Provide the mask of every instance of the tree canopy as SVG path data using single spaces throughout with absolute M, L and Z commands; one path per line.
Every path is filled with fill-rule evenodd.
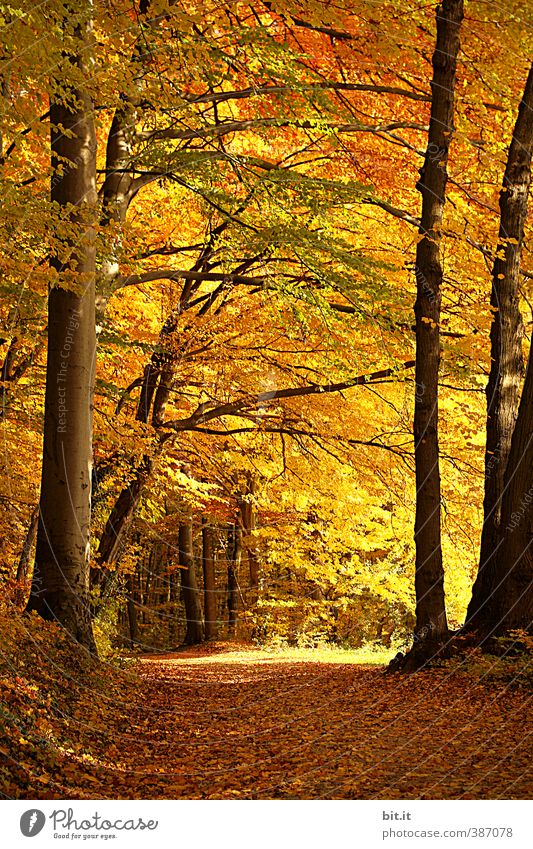
M 1 177 L 4 474 L 0 501 L 5 592 L 21 604 L 33 579 L 29 608 L 63 618 L 45 596 L 44 538 L 59 504 L 39 458 L 60 449 L 49 449 L 60 429 L 46 392 L 57 396 L 69 326 L 60 322 L 80 308 L 84 317 L 89 290 L 94 285 L 96 358 L 87 347 L 86 384 L 71 383 L 63 397 L 69 440 L 78 445 L 74 464 L 63 477 L 79 485 L 79 469 L 93 465 L 70 519 L 85 529 L 76 569 L 85 570 L 82 607 L 90 610 L 99 639 L 166 646 L 184 637 L 188 617 L 175 580 L 194 570 L 184 566 L 179 527 L 192 521 L 190 552 L 197 574 L 192 591 L 199 599 L 204 587 L 201 527 L 208 525 L 215 564 L 216 622 L 248 638 L 408 641 L 415 623 L 415 547 L 412 527 L 416 503 L 413 412 L 425 390 L 414 364 L 426 361 L 416 333 L 413 305 L 417 289 L 433 303 L 418 257 L 424 242 L 424 208 L 419 205 L 429 167 L 445 172 L 444 216 L 439 226 L 438 392 L 444 587 L 450 628 L 462 626 L 479 562 L 486 461 L 484 392 L 494 355 L 488 337 L 499 307 L 490 299 L 500 251 L 520 240 L 515 307 L 524 317 L 519 362 L 528 355 L 530 278 L 527 216 L 520 225 L 524 232 L 507 238 L 498 199 L 530 63 L 530 13 L 525 3 L 469 3 L 462 21 L 448 130 L 431 131 L 430 118 L 439 112 L 433 8 L 416 5 L 311 2 L 87 4 L 81 0 L 3 8 Z M 92 410 L 92 447 L 80 430 Z M 85 331 L 71 325 L 73 352 Z M 419 481 L 428 477 L 427 460 L 418 462 Z M 60 492 L 64 482 L 59 467 L 52 473 Z M 430 312 L 419 320 L 434 335 Z M 58 353 L 51 375 L 51 337 Z M 444 139 L 449 147 L 447 163 L 440 157 Z M 77 196 L 65 190 L 68 181 L 80 188 Z M 64 516 L 56 538 L 65 539 Z

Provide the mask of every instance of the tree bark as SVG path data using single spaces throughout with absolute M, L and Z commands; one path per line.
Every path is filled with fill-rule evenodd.
M 30 572 L 30 567 L 32 551 L 36 541 L 39 516 L 39 505 L 37 504 L 33 510 L 31 515 L 30 522 L 17 567 L 16 579 L 19 584 L 23 585 L 26 581 Z M 17 587 L 15 602 L 22 607 L 25 603 L 25 588 L 22 586 Z
M 127 609 L 130 638 L 130 646 L 132 650 L 139 641 L 139 631 L 136 600 L 137 602 L 137 594 L 134 580 L 134 576 L 128 574 L 126 583 L 127 593 Z
M 256 522 L 255 505 L 253 499 L 256 492 L 256 483 L 252 475 L 249 475 L 247 483 L 247 498 L 242 499 L 240 505 L 240 513 L 242 525 L 243 539 L 243 546 L 246 552 L 248 562 L 250 594 L 250 601 L 253 605 L 257 600 L 259 583 L 259 561 L 255 547 L 253 534 L 256 528 Z
M 439 331 L 443 270 L 440 247 L 447 175 L 447 162 L 454 115 L 454 93 L 460 28 L 463 16 L 463 0 L 443 0 L 436 14 L 437 35 L 433 61 L 431 116 L 425 160 L 417 186 L 422 196 L 422 209 L 415 265 L 417 292 L 415 307 L 416 339 L 414 430 L 417 495 L 415 523 L 416 569 L 415 581 L 416 607 L 415 647 L 441 642 L 448 632 L 445 605 L 441 540 L 441 503 L 438 432 L 438 378 L 440 359 L 440 338 Z
M 484 512 L 478 572 L 467 614 L 466 629 L 471 630 L 490 628 L 490 606 L 488 602 L 492 591 L 495 565 L 493 556 L 498 547 L 503 484 L 517 415 L 523 371 L 522 339 L 523 331 L 519 300 L 520 267 L 531 177 L 531 162 L 533 147 L 533 64 L 530 69 L 509 149 L 500 198 L 500 222 L 498 246 L 492 274 L 491 306 L 493 310 L 491 330 L 491 367 L 486 391 L 487 399 Z
M 203 642 L 204 634 L 200 596 L 197 581 L 193 548 L 193 535 L 192 518 L 188 518 L 179 524 L 179 555 L 182 595 L 186 616 L 186 632 L 184 642 L 187 646 Z
M 504 480 L 499 538 L 492 562 L 492 581 L 489 595 L 485 601 L 479 630 L 484 636 L 517 629 L 533 632 L 533 359 L 531 350 Z
M 237 618 L 238 598 L 238 573 L 241 561 L 242 553 L 242 530 L 238 522 L 233 523 L 235 524 L 230 525 L 228 533 L 228 568 L 227 573 L 228 577 L 227 594 L 228 618 L 228 631 L 231 636 L 235 636 Z
M 177 637 L 178 613 L 179 588 L 178 577 L 178 572 L 181 570 L 175 569 L 169 575 L 168 598 L 169 604 L 168 635 L 169 643 L 171 647 L 175 645 Z
M 42 476 L 35 568 L 27 611 L 35 611 L 46 619 L 57 620 L 76 640 L 95 652 L 89 608 L 89 583 L 92 446 L 92 415 L 95 349 L 95 244 L 94 221 L 96 206 L 96 142 L 92 103 L 88 92 L 63 78 L 51 98 L 50 113 L 52 161 L 51 199 L 62 219 L 55 235 L 60 244 L 51 259 L 51 265 L 58 275 L 58 282 L 50 288 L 48 307 L 48 338 Z M 68 56 L 75 73 L 90 74 L 90 24 L 89 19 L 75 29 L 75 36 L 79 45 L 78 54 Z M 74 228 L 76 239 L 69 234 Z
M 217 614 L 216 591 L 213 533 L 207 519 L 205 517 L 202 521 L 202 553 L 204 584 L 205 637 L 206 640 L 213 640 L 217 638 Z
M 98 562 L 103 571 L 99 574 L 97 569 L 93 573 L 93 581 L 104 586 L 106 581 L 106 567 L 115 561 L 124 537 L 135 513 L 145 487 L 149 480 L 154 466 L 154 458 L 146 454 L 137 468 L 132 482 L 121 491 L 107 521 L 100 539 L 98 554 Z M 165 370 L 166 380 L 164 388 L 158 387 L 163 371 L 160 351 L 155 351 L 145 368 L 141 389 L 136 411 L 136 420 L 148 425 L 152 414 L 152 423 L 156 426 L 162 422 L 170 390 L 169 385 L 174 375 L 174 370 L 169 376 Z M 179 311 L 173 311 L 160 332 L 160 344 L 165 345 L 176 329 Z M 156 434 L 155 447 L 155 455 L 162 451 L 163 441 Z
M 108 518 L 100 539 L 98 554 L 98 561 L 101 567 L 107 567 L 113 564 L 117 558 L 120 551 L 120 547 L 126 531 L 130 524 L 141 497 L 144 487 L 150 476 L 153 465 L 152 459 L 146 455 L 136 470 L 133 480 L 121 492 Z M 100 581 L 96 569 L 95 574 L 95 581 Z

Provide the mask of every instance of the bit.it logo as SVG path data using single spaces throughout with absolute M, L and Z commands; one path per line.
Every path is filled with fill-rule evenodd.
M 37 835 L 44 827 L 46 820 L 45 814 L 41 811 L 37 809 L 30 809 L 21 816 L 20 823 L 20 828 L 23 835 L 27 837 L 32 837 Z

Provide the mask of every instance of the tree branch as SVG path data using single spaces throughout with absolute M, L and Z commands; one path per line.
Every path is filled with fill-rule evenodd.
M 164 423 L 163 427 L 180 431 L 191 430 L 204 423 L 223 416 L 239 416 L 249 409 L 287 398 L 338 392 L 360 385 L 372 384 L 393 375 L 398 371 L 413 368 L 416 362 L 412 360 L 404 363 L 396 368 L 388 368 L 366 375 L 360 375 L 340 383 L 319 385 L 313 384 L 301 387 L 294 387 L 260 393 L 256 396 L 248 396 L 216 406 L 210 410 L 206 410 L 206 404 L 201 404 L 192 415 L 184 419 L 180 419 Z
M 367 125 L 356 123 L 345 123 L 347 124 L 318 122 L 308 120 L 292 121 L 276 118 L 262 118 L 238 121 L 224 121 L 217 125 L 212 125 L 205 128 L 189 129 L 184 130 L 171 127 L 158 130 L 145 131 L 138 134 L 138 140 L 168 139 L 179 140 L 189 140 L 209 138 L 271 126 L 278 127 L 292 127 L 296 129 L 316 129 L 320 131 L 333 130 L 338 133 L 378 133 L 389 132 L 399 129 L 411 129 L 421 131 L 427 131 L 427 126 L 415 122 L 403 121 L 372 125 Z
M 250 97 L 274 94 L 283 94 L 287 92 L 296 93 L 300 91 L 326 90 L 339 91 L 356 91 L 380 94 L 388 94 L 402 96 L 416 101 L 431 102 L 431 96 L 410 91 L 400 87 L 327 81 L 318 83 L 303 85 L 299 85 L 297 89 L 291 86 L 283 85 L 270 85 L 246 88 L 238 90 L 215 92 L 207 92 L 201 95 L 182 94 L 183 99 L 192 104 L 201 103 L 219 103 L 231 100 L 245 99 Z
M 186 271 L 171 269 L 154 269 L 149 271 L 138 274 L 123 277 L 117 281 L 116 289 L 152 282 L 159 280 L 186 280 L 204 282 L 209 281 L 218 282 L 236 285 L 257 285 L 262 283 L 268 279 L 267 275 L 255 277 L 244 275 L 225 273 L 190 271 Z

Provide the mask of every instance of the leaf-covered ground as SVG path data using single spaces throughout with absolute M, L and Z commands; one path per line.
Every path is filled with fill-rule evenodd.
M 441 669 L 409 675 L 385 675 L 383 668 L 338 661 L 347 654 L 273 653 L 236 646 L 220 646 L 140 659 L 131 670 L 110 670 L 83 660 L 64 640 L 60 661 L 50 655 L 46 632 L 41 643 L 30 637 L 35 663 L 26 661 L 27 643 L 2 666 L 2 718 L 7 742 L 0 775 L 2 792 L 9 797 L 58 798 L 530 798 L 532 793 L 531 691 L 482 672 Z

